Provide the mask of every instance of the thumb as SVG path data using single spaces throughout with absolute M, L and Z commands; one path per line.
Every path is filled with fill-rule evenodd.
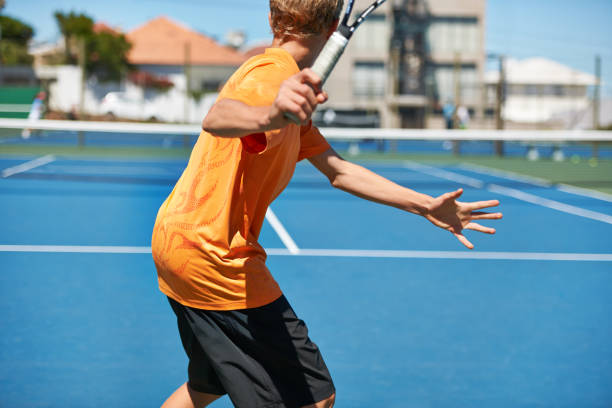
M 450 200 L 455 200 L 461 196 L 463 192 L 463 189 L 461 188 L 457 189 L 457 190 L 444 194 L 444 199 L 445 201 Z

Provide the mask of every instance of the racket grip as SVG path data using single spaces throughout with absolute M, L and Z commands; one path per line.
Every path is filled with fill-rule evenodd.
M 343 53 L 349 40 L 337 31 L 332 34 L 317 58 L 311 69 L 320 77 L 323 84 L 327 79 L 340 57 Z
M 298 125 L 302 124 L 301 123 L 300 119 L 296 116 L 293 114 L 289 112 L 285 112 L 284 115 L 286 118 L 290 120 L 294 123 Z
M 327 42 L 311 68 L 314 73 L 321 78 L 321 84 L 322 86 L 335 66 L 340 57 L 343 53 L 349 40 L 337 31 L 332 34 L 332 35 Z M 300 124 L 300 119 L 291 113 L 285 111 L 284 116 L 286 117 L 296 124 Z

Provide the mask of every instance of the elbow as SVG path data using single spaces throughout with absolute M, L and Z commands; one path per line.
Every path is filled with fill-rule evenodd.
M 210 111 L 203 119 L 201 124 L 202 130 L 208 133 L 214 133 L 215 130 L 213 125 L 213 121 L 210 117 Z
M 342 191 L 342 178 L 337 175 L 333 175 L 328 178 L 331 185 L 333 187 L 337 189 L 341 189 Z

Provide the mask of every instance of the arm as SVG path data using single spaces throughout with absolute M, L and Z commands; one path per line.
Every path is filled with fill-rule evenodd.
M 223 137 L 242 137 L 254 133 L 258 133 L 285 127 L 292 122 L 284 114 L 291 113 L 300 119 L 303 125 L 308 122 L 317 105 L 327 100 L 327 95 L 319 90 L 320 80 L 310 69 L 305 69 L 283 82 L 273 103 L 269 106 L 251 106 L 234 99 L 221 99 L 214 104 L 202 122 L 202 127 L 206 132 Z
M 456 201 L 462 193 L 461 189 L 447 193 L 435 198 L 401 186 L 358 165 L 342 159 L 331 147 L 325 152 L 310 158 L 311 163 L 320 171 L 327 176 L 333 186 L 365 199 L 394 207 L 423 216 L 435 225 L 452 233 L 463 244 L 472 250 L 473 246 L 462 233 L 462 229 L 469 229 L 491 234 L 495 234 L 495 230 L 473 222 L 480 219 L 502 219 L 502 213 L 486 213 L 477 211 L 486 208 L 496 206 L 500 203 L 495 200 L 467 203 Z

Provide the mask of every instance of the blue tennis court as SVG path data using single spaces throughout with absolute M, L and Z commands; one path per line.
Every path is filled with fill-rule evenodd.
M 500 199 L 505 219 L 484 224 L 497 227 L 496 237 L 467 232 L 477 250 L 467 251 L 450 235 L 415 216 L 358 199 L 331 188 L 326 179 L 307 163 L 299 164 L 292 183 L 273 204 L 260 240 L 269 251 L 268 265 L 322 351 L 337 385 L 337 407 L 607 407 L 612 405 L 612 196 L 583 190 L 570 190 L 538 181 L 467 164 L 435 165 L 418 161 L 366 162 L 365 166 L 401 184 L 434 196 L 464 186 L 464 200 Z M 0 407 L 157 407 L 186 377 L 186 362 L 171 309 L 159 291 L 149 247 L 155 213 L 185 166 L 185 160 L 75 158 L 48 156 L 0 156 L 0 213 L 2 229 L 0 240 L 0 332 Z M 225 397 L 211 406 L 231 407 Z

